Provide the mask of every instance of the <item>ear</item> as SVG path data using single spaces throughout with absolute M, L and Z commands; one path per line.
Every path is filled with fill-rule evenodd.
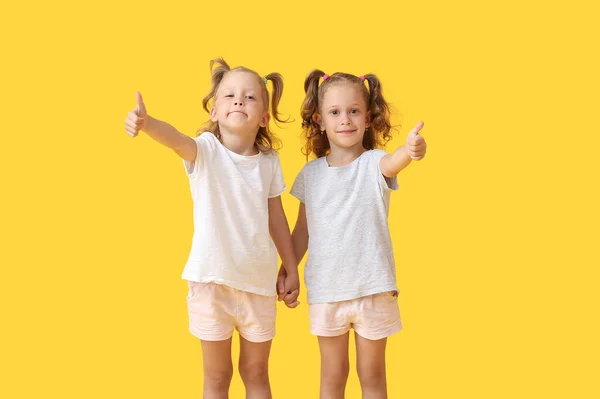
M 320 130 L 324 132 L 325 128 L 323 121 L 321 117 L 318 113 L 314 113 L 312 117 L 313 122 L 314 122 L 320 126 Z
M 262 118 L 261 119 L 260 126 L 263 127 L 264 127 L 268 126 L 270 119 L 271 116 L 270 116 L 269 112 L 265 112 Z
M 213 106 L 210 110 L 210 120 L 213 122 L 217 122 L 216 109 L 216 108 L 213 104 Z

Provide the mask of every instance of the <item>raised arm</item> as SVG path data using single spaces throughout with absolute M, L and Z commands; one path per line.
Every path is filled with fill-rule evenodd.
M 193 162 L 196 160 L 197 152 L 196 142 L 190 137 L 180 132 L 171 125 L 165 122 L 156 119 L 147 114 L 146 108 L 140 93 L 136 91 L 136 99 L 137 105 L 132 111 L 128 113 L 125 123 L 126 132 L 132 137 L 136 137 L 141 130 L 155 140 L 176 152 L 180 157 L 188 161 Z
M 398 173 L 410 164 L 412 160 L 420 160 L 425 156 L 426 148 L 426 144 L 424 138 L 419 133 L 425 123 L 421 121 L 410 131 L 406 139 L 406 143 L 393 152 L 382 157 L 380 161 L 380 168 L 383 175 L 389 178 L 395 177 Z

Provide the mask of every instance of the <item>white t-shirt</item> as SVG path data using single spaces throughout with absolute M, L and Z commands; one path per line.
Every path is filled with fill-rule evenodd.
M 286 189 L 278 156 L 275 152 L 250 156 L 239 155 L 228 149 L 209 131 L 194 139 L 198 145 L 196 162 L 183 161 L 189 178 L 194 207 L 194 232 L 191 251 L 182 275 L 183 279 L 199 282 L 213 282 L 256 294 L 270 296 L 276 295 L 276 281 L 278 254 L 269 232 L 268 199 L 281 195 Z
M 388 179 L 382 175 L 379 165 L 380 160 L 386 153 L 381 150 L 371 150 L 363 153 L 350 164 L 340 167 L 329 167 L 324 156 L 306 164 L 297 177 L 290 193 L 305 204 L 309 236 L 307 261 L 304 274 L 309 304 L 343 301 L 383 292 L 397 290 L 394 256 L 387 221 L 391 191 L 398 188 L 396 178 Z

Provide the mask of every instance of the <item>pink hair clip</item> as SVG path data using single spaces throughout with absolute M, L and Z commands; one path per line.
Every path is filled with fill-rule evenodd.
M 359 77 L 361 81 L 364 81 L 365 79 L 365 77 L 363 76 L 361 76 Z
M 327 80 L 329 77 L 328 73 L 327 75 L 326 73 L 323 77 L 323 80 Z

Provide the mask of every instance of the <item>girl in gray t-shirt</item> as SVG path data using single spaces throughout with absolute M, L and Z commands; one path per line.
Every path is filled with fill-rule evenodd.
M 402 329 L 398 303 L 394 258 L 387 220 L 391 191 L 398 189 L 396 175 L 413 161 L 423 159 L 427 145 L 419 132 L 424 125 L 421 121 L 408 135 L 405 144 L 390 154 L 374 148 L 383 146 L 390 138 L 391 125 L 388 106 L 382 94 L 380 82 L 375 75 L 356 76 L 344 73 L 336 73 L 330 76 L 319 70 L 313 70 L 305 80 L 306 97 L 302 106 L 303 127 L 306 138 L 305 153 L 317 158 L 305 165 L 295 180 L 291 193 L 301 201 L 297 221 L 292 235 L 296 257 L 300 260 L 308 250 L 305 277 L 308 298 L 311 332 L 318 336 L 321 355 L 321 397 L 343 397 L 349 369 L 348 350 L 349 329 L 354 328 L 357 348 L 357 369 L 364 396 L 384 397 L 386 393 L 385 350 L 387 337 Z M 289 304 L 296 304 L 283 288 L 286 276 L 283 267 L 278 278 L 279 298 Z

